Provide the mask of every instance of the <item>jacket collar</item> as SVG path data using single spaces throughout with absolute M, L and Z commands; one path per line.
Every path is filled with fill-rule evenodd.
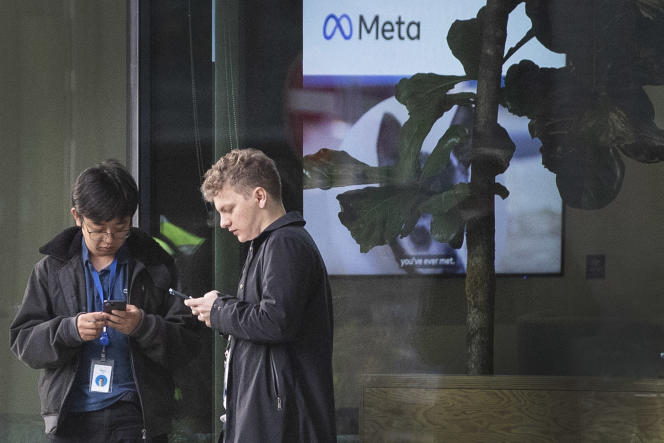
M 46 255 L 49 255 L 64 261 L 68 260 L 76 255 L 80 255 L 81 249 L 82 236 L 80 227 L 75 226 L 66 229 L 40 248 L 39 252 Z
M 292 211 L 285 214 L 266 227 L 261 233 L 258 238 L 269 235 L 269 233 L 285 226 L 290 225 L 304 226 L 306 222 L 298 211 Z
M 137 228 L 131 228 L 131 233 L 126 241 L 126 245 L 130 256 L 145 263 L 146 266 L 157 265 L 171 262 L 170 256 L 161 248 L 157 246 L 153 239 L 147 234 Z M 66 229 L 40 248 L 39 252 L 43 254 L 52 256 L 62 261 L 66 261 L 81 254 L 82 236 L 80 227 L 75 226 Z

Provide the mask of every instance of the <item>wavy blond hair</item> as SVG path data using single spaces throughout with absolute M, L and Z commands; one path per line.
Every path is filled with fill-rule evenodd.
M 219 159 L 205 174 L 203 183 L 200 188 L 205 200 L 211 202 L 217 193 L 221 191 L 226 185 L 230 185 L 236 192 L 248 194 L 257 187 L 262 187 L 275 199 L 281 202 L 281 180 L 275 162 L 261 151 L 253 148 L 232 150 Z

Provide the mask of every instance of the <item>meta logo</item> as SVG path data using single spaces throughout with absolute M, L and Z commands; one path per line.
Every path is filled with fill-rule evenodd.
M 365 19 L 364 15 L 360 14 L 357 21 L 357 37 L 360 41 L 365 37 L 373 36 L 375 40 L 383 39 L 388 41 L 396 38 L 400 40 L 420 40 L 420 21 L 415 21 L 405 22 L 399 15 L 396 21 L 385 20 L 381 21 L 379 15 L 375 15 L 372 20 Z M 347 40 L 352 39 L 354 28 L 353 23 L 349 15 L 344 13 L 340 15 L 330 14 L 325 18 L 323 26 L 323 35 L 326 40 L 330 40 L 338 34 L 340 38 Z

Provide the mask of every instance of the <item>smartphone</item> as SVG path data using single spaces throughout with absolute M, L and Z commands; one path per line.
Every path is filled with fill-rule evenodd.
M 114 300 L 105 300 L 103 306 L 104 307 L 103 311 L 106 313 L 111 313 L 112 310 L 119 310 L 123 311 L 126 310 L 126 301 Z
M 171 295 L 175 295 L 185 299 L 193 298 L 192 297 L 185 294 L 172 288 L 169 288 L 168 291 Z

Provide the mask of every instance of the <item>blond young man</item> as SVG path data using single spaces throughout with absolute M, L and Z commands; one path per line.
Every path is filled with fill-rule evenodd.
M 332 373 L 332 353 L 333 331 L 332 299 L 325 265 L 314 242 L 303 226 L 305 222 L 297 212 L 286 212 L 281 199 L 281 181 L 274 162 L 258 149 L 233 150 L 216 162 L 207 172 L 201 189 L 205 199 L 213 203 L 220 216 L 220 226 L 234 234 L 240 242 L 250 242 L 237 293 L 233 296 L 211 291 L 202 297 L 185 301 L 199 321 L 229 337 L 224 401 L 226 408 L 223 442 L 336 442 Z

